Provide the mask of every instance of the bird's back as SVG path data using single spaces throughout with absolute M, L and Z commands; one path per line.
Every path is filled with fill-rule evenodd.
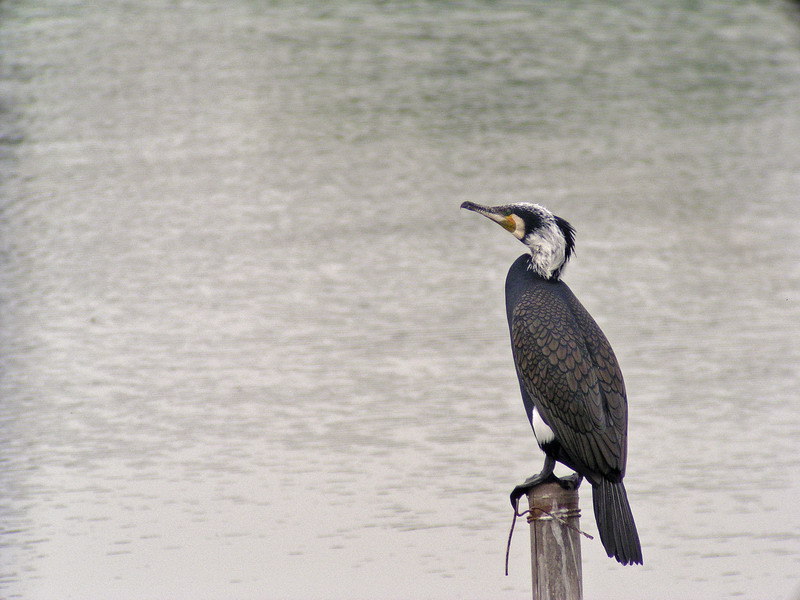
M 516 260 L 509 271 L 506 283 L 506 303 L 513 352 L 524 400 L 535 405 L 538 412 L 554 432 L 572 466 L 591 480 L 600 476 L 614 480 L 624 476 L 626 456 L 627 410 L 624 383 L 616 358 L 603 332 L 564 282 L 543 279 L 528 268 L 529 255 L 523 255 Z

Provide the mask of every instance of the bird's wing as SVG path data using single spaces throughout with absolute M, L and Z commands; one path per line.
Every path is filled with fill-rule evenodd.
M 512 311 L 510 326 L 514 358 L 521 381 L 544 419 L 554 432 L 557 439 L 568 456 L 594 472 L 606 475 L 624 473 L 626 446 L 626 409 L 624 386 L 613 351 L 597 325 L 575 298 L 581 313 L 560 295 L 540 288 L 525 293 Z
M 612 348 L 609 342 L 599 326 L 574 295 L 570 292 L 566 298 L 572 314 L 578 324 L 579 330 L 583 332 L 583 339 L 594 363 L 602 397 L 604 410 L 620 439 L 622 453 L 621 458 L 622 472 L 623 476 L 626 462 L 627 442 L 627 402 L 625 386 L 622 372 Z

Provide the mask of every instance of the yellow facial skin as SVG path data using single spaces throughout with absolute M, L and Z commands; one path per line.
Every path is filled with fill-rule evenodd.
M 516 237 L 521 240 L 525 237 L 525 224 L 523 219 L 514 214 L 511 214 L 505 218 L 501 223 L 500 221 L 501 226 L 510 232 Z
M 513 216 L 509 215 L 502 219 L 499 223 L 503 228 L 513 233 L 517 229 L 517 224 Z

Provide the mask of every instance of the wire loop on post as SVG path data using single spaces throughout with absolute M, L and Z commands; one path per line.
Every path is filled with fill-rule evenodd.
M 531 510 L 526 511 L 528 523 L 538 520 L 557 520 L 567 526 L 569 524 L 564 520 L 575 517 L 580 517 L 581 512 L 579 508 L 573 509 L 561 509 L 550 512 L 536 506 L 533 510 L 539 511 L 541 513 L 537 518 Z
M 531 510 L 524 511 L 520 516 L 527 514 L 527 522 L 552 520 L 556 520 L 561 524 L 579 533 L 588 539 L 593 540 L 593 536 L 568 523 L 566 519 L 580 517 L 580 508 L 568 509 L 561 509 L 550 512 L 539 507 L 535 507 Z M 539 517 L 533 515 L 533 509 L 543 513 Z
M 551 512 L 539 507 L 535 507 L 519 513 L 515 510 L 508 538 L 505 559 L 505 575 L 508 576 L 508 569 L 511 541 L 513 534 L 517 517 L 525 516 L 527 515 L 526 519 L 529 524 L 536 521 L 556 520 L 562 525 L 567 527 L 577 532 L 592 541 L 594 537 L 567 522 L 567 519 L 571 518 L 580 517 L 581 512 L 579 508 L 569 509 L 559 509 Z M 533 509 L 541 513 L 538 517 L 533 514 Z

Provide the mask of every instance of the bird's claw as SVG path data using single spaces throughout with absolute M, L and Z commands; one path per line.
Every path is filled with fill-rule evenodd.
M 577 473 L 575 473 L 566 477 L 556 477 L 557 483 L 565 490 L 574 490 L 578 489 L 583 479 L 583 476 Z
M 519 500 L 522 496 L 527 494 L 530 490 L 540 484 L 553 480 L 559 480 L 551 472 L 549 473 L 544 472 L 530 477 L 513 489 L 510 495 L 510 499 L 512 506 L 519 517 L 518 508 Z
M 522 496 L 526 494 L 530 487 L 527 487 L 523 484 L 522 484 L 515 487 L 510 494 L 510 498 L 511 504 L 515 514 L 520 517 L 518 510 L 519 500 Z
M 553 482 L 558 483 L 564 490 L 573 490 L 578 489 L 584 477 L 576 473 L 566 477 L 558 477 L 551 473 L 542 475 L 541 473 L 531 477 L 515 487 L 510 494 L 510 498 L 511 504 L 516 514 L 520 516 L 518 511 L 519 499 L 533 488 L 543 483 Z

